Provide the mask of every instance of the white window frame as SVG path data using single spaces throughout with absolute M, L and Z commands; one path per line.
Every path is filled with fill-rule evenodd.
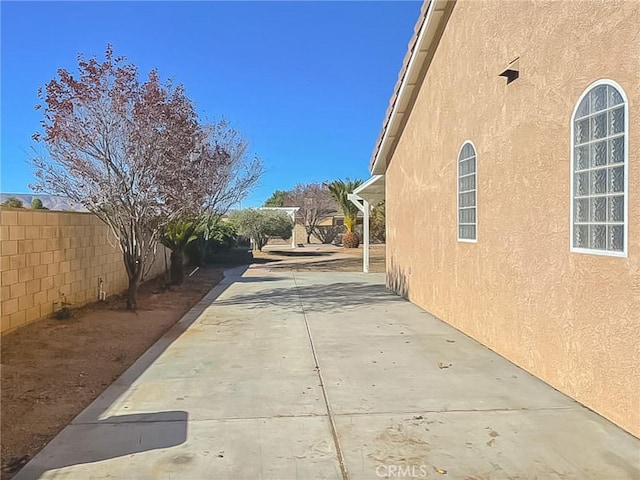
M 477 243 L 478 239 L 478 225 L 479 221 L 478 208 L 478 153 L 475 145 L 471 140 L 467 140 L 462 143 L 456 158 L 456 228 L 456 237 L 458 242 L 467 243 Z M 475 161 L 475 189 L 473 190 L 475 198 L 475 239 L 460 238 L 460 190 L 460 167 L 462 151 L 466 145 L 470 145 L 473 150 Z
M 582 93 L 575 104 L 570 120 L 570 160 L 569 164 L 570 172 L 570 231 L 569 244 L 571 252 L 585 254 L 618 257 L 628 257 L 628 224 L 629 190 L 628 186 L 629 182 L 628 178 L 629 168 L 629 153 L 628 149 L 629 137 L 629 105 L 628 98 L 623 88 L 615 81 L 608 79 L 601 79 L 590 84 Z M 588 248 L 574 247 L 574 206 L 575 200 L 574 196 L 575 180 L 575 123 L 577 111 L 583 99 L 596 87 L 601 85 L 606 85 L 615 88 L 622 97 L 625 110 L 624 129 L 624 198 L 623 203 L 624 207 L 623 228 L 623 251 L 617 251 L 603 250 Z

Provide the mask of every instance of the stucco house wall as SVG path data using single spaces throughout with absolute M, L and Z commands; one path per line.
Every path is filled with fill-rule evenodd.
M 640 437 L 640 131 L 640 2 L 635 0 L 601 2 L 458 0 L 386 173 L 387 237 L 387 268 L 389 284 L 409 299 L 632 433 Z M 599 79 L 614 79 L 628 96 L 628 256 L 616 257 L 570 252 L 571 116 L 579 98 L 588 86 Z M 473 141 L 477 151 L 478 243 L 457 241 L 457 158 L 464 141 Z M 519 57 L 520 77 L 509 85 L 499 75 L 515 57 Z

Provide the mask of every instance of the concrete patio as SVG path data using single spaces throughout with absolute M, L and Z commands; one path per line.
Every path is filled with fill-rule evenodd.
M 383 275 L 348 273 L 296 273 L 262 266 L 229 271 L 226 278 L 18 474 L 16 479 L 336 479 L 414 478 L 476 480 L 527 479 L 631 480 L 640 478 L 640 441 L 424 311 L 385 290 Z

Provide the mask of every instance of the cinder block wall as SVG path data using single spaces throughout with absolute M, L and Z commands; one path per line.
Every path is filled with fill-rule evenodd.
M 0 208 L 0 297 L 1 333 L 7 333 L 25 324 L 49 316 L 62 300 L 68 302 L 74 307 L 98 300 L 99 279 L 102 278 L 107 296 L 126 290 L 128 283 L 121 253 L 109 228 L 93 214 L 77 212 L 63 212 Z M 159 246 L 155 260 L 146 280 L 165 272 L 164 247 Z

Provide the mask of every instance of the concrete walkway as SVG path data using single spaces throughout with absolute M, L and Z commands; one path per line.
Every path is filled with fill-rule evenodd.
M 234 271 L 20 472 L 15 479 L 336 479 L 415 478 L 469 480 L 534 479 L 619 480 L 640 478 L 640 441 L 418 308 L 383 289 L 383 276 L 348 273 L 295 273 L 255 266 L 244 273 Z

